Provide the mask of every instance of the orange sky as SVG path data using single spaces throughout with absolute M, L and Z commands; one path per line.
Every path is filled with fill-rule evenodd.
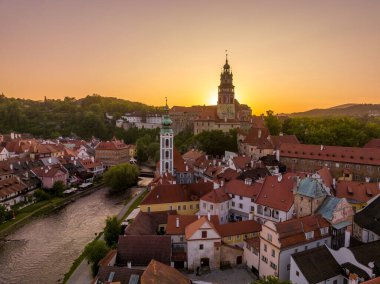
M 174 1 L 84 0 L 0 0 L 0 89 L 6 96 L 35 99 L 73 97 L 79 98 L 93 93 L 143 102 L 152 105 L 162 105 L 166 95 L 171 105 L 215 104 L 220 71 L 224 61 L 224 50 L 228 48 L 230 61 L 234 76 L 234 84 L 238 100 L 251 106 L 256 115 L 270 109 L 279 112 L 292 112 L 347 103 L 380 103 L 380 1 L 374 0 L 308 1 L 290 0 L 236 1 L 210 0 Z

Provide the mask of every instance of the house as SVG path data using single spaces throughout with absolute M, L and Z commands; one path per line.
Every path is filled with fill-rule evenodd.
M 41 180 L 42 186 L 44 188 L 45 188 L 49 189 L 53 187 L 55 182 L 60 181 L 62 181 L 65 186 L 67 185 L 68 175 L 67 171 L 62 167 L 58 166 L 52 166 L 54 167 L 47 166 L 43 167 L 34 168 L 30 171 L 35 175 Z
M 5 179 L 0 180 L 0 204 L 1 204 L 9 208 L 9 207 L 21 202 L 25 201 L 26 199 L 25 193 L 27 192 L 27 186 L 16 177 L 12 176 L 12 177 Z
M 198 214 L 202 216 L 209 214 L 213 215 L 217 215 L 221 224 L 227 223 L 229 216 L 229 207 L 230 209 L 229 203 L 231 199 L 229 195 L 225 193 L 223 189 L 215 189 L 206 194 L 200 198 L 200 209 Z
M 366 206 L 368 201 L 374 197 L 380 194 L 380 184 L 378 183 L 361 182 L 351 181 L 339 181 L 336 186 L 336 196 L 340 198 L 346 198 L 348 202 L 352 205 L 355 211 L 358 211 Z
M 152 259 L 154 259 L 168 265 L 172 264 L 171 263 L 171 240 L 170 236 L 160 235 L 127 235 L 125 236 L 119 236 L 117 249 L 116 266 L 125 266 L 139 268 L 137 267 L 144 268 L 149 264 Z
M 227 245 L 243 247 L 243 243 L 245 239 L 251 238 L 258 237 L 259 233 L 261 230 L 261 224 L 253 220 L 244 220 L 246 221 L 228 222 L 230 223 L 221 224 L 214 222 L 213 223 L 217 231 L 221 237 L 223 244 L 227 244 Z M 213 221 L 213 219 L 210 220 Z
M 114 138 L 110 141 L 103 141 L 98 144 L 95 149 L 95 159 L 103 163 L 107 167 L 123 163 L 129 162 L 130 158 L 129 146 L 124 143 L 124 141 Z
M 358 212 L 354 215 L 353 228 L 353 237 L 360 241 L 364 243 L 380 240 L 380 195 L 378 195 L 369 201 L 367 206 Z
M 252 215 L 256 212 L 255 207 L 256 203 L 255 203 L 260 193 L 262 187 L 262 183 L 256 182 L 252 182 L 252 179 L 247 178 L 244 181 L 239 179 L 231 180 L 230 182 L 226 183 L 224 188 L 221 188 L 231 197 L 230 204 L 230 208 L 229 212 L 231 220 L 246 220 L 250 219 L 250 215 Z
M 244 253 L 244 257 L 243 255 L 245 265 L 258 277 L 259 276 L 259 272 L 260 252 L 260 238 L 258 235 L 257 237 L 249 238 L 244 240 L 244 247 L 243 245 Z
M 89 159 L 79 159 L 79 162 L 83 167 L 86 171 L 88 173 L 92 175 L 92 177 L 96 177 L 102 175 L 104 171 L 104 168 L 102 163 L 98 161 L 95 161 L 95 159 L 93 157 Z
M 351 283 L 361 283 L 377 276 L 379 276 L 380 270 L 379 262 L 380 258 L 380 242 L 374 242 L 363 245 L 335 250 L 331 249 L 324 245 L 305 251 L 296 253 L 291 256 L 291 266 L 290 278 L 291 282 L 300 284 L 305 283 L 334 283 L 338 284 Z
M 259 221 L 262 223 L 267 220 L 275 222 L 281 222 L 293 218 L 294 206 L 294 191 L 296 186 L 297 176 L 293 173 L 287 173 L 283 175 L 279 174 L 278 176 L 267 176 L 263 183 L 259 194 L 256 200 L 255 220 Z
M 262 229 L 260 233 L 260 252 L 259 273 L 260 277 L 272 275 L 276 276 L 281 280 L 289 280 L 290 276 L 290 256 L 295 253 L 306 250 L 326 244 L 329 247 L 331 243 L 331 237 L 329 231 L 329 223 L 319 215 L 313 215 L 305 217 L 299 218 L 277 223 L 271 221 L 267 221 L 262 225 Z
M 137 283 L 141 283 L 141 277 L 145 270 L 138 269 L 134 269 L 126 267 L 110 266 L 100 266 L 99 270 L 97 274 L 93 283 L 96 284 L 102 284 L 117 283 L 122 284 Z
M 214 226 L 207 217 L 203 216 L 196 221 L 187 226 L 185 230 L 185 236 L 187 243 L 187 264 L 189 270 L 210 269 L 215 269 L 220 268 L 221 249 L 221 237 Z
M 178 214 L 185 215 L 191 215 L 196 213 L 199 209 L 199 201 L 201 197 L 213 190 L 213 186 L 212 183 L 208 183 L 200 182 L 201 183 L 185 184 L 159 184 L 151 190 L 141 203 L 140 208 L 142 212 L 152 212 L 173 210 L 177 210 Z
M 140 211 L 135 218 L 132 223 L 127 226 L 124 233 L 126 235 L 149 235 L 164 234 L 166 230 L 167 225 L 169 216 L 176 213 L 175 211 L 153 212 L 147 213 L 149 212 L 142 212 Z
M 307 178 L 301 179 L 298 184 L 295 192 L 294 201 L 294 210 L 296 214 L 296 217 L 302 217 L 311 215 L 315 213 L 326 197 L 328 195 L 321 182 L 317 179 L 312 178 L 308 176 Z
M 340 198 L 329 196 L 323 201 L 321 206 L 317 209 L 317 214 L 319 214 L 326 220 L 330 223 L 331 227 L 331 233 L 332 237 L 331 242 L 331 248 L 335 249 L 339 249 L 341 247 L 349 245 L 350 236 L 352 229 L 352 223 L 354 212 L 351 205 L 347 201 L 345 198 Z
M 156 260 L 152 260 L 149 264 L 146 269 L 142 275 L 141 280 L 141 284 L 155 284 L 159 283 L 166 284 L 191 284 L 192 282 L 183 274 L 177 270 Z
M 10 158 L 10 154 L 6 148 L 1 146 L 0 147 L 0 161 L 8 160 Z
M 238 145 L 239 153 L 243 155 L 257 159 L 264 156 L 273 154 L 274 147 L 270 140 L 270 136 L 269 131 L 265 126 L 264 128 L 258 127 L 252 127 L 247 134 L 241 131 L 239 132 L 237 137 L 238 141 Z
M 287 167 L 287 169 L 294 172 L 301 171 L 313 172 L 325 166 L 329 168 L 333 177 L 337 178 L 344 177 L 344 170 L 346 175 L 350 175 L 351 172 L 353 180 L 358 181 L 363 181 L 367 178 L 373 181 L 380 181 L 380 149 L 376 148 L 345 147 L 339 146 L 312 145 L 289 143 L 285 143 L 280 146 L 280 159 Z

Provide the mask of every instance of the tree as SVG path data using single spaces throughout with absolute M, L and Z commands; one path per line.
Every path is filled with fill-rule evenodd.
M 116 216 L 112 216 L 114 217 L 108 217 L 106 220 L 106 225 L 104 229 L 104 238 L 108 247 L 113 247 L 117 244 L 118 238 L 121 232 L 121 226 L 118 221 Z
M 56 181 L 53 185 L 52 190 L 51 188 L 52 194 L 53 194 L 58 197 L 62 197 L 63 195 L 63 191 L 65 190 L 65 186 L 63 182 L 64 181 Z
M 4 207 L 1 203 L 0 206 L 0 224 L 4 222 L 5 220 L 6 222 L 7 213 L 7 209 L 6 211 L 5 205 Z
M 101 259 L 105 257 L 105 256 L 109 250 L 107 247 L 106 243 L 102 240 L 95 240 L 87 245 L 84 250 L 86 257 L 91 264 L 92 262 L 92 266 L 91 266 L 94 277 L 97 273 L 98 269 L 98 263 Z
M 104 174 L 103 179 L 106 185 L 110 186 L 113 192 L 119 192 L 124 190 L 132 186 L 137 184 L 139 174 L 139 170 L 137 166 L 128 163 L 124 163 L 112 167 Z
M 291 284 L 291 282 L 289 281 L 282 281 L 277 278 L 277 277 L 270 275 L 272 276 L 267 276 L 261 279 L 259 279 L 251 283 L 252 284 Z
M 263 119 L 265 119 L 265 124 L 267 128 L 268 128 L 271 135 L 279 135 L 279 134 L 281 130 L 281 123 L 277 117 L 275 115 L 274 117 L 274 112 L 272 110 L 268 110 L 267 112 L 266 110 L 267 116 Z

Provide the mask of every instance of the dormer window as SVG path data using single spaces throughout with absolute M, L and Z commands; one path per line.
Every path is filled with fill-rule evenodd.
M 314 236 L 314 231 L 310 231 L 312 232 L 306 232 L 305 235 L 307 240 L 312 239 Z
M 207 238 L 207 231 L 202 231 L 202 238 Z
M 321 233 L 321 235 L 324 235 L 328 234 L 328 227 L 325 227 L 320 229 Z

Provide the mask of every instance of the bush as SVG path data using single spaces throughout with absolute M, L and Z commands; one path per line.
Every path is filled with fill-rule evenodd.
M 48 200 L 50 199 L 50 195 L 42 189 L 38 189 L 34 192 L 34 196 L 37 200 L 38 201 Z
M 116 216 L 112 217 L 108 217 L 106 221 L 106 225 L 104 229 L 104 238 L 106 242 L 109 247 L 113 247 L 117 244 L 118 238 L 121 232 L 121 226 L 118 221 L 116 217 Z
M 139 173 L 139 169 L 134 165 L 127 163 L 122 164 L 118 165 L 112 167 L 104 174 L 103 179 L 106 185 L 110 186 L 113 192 L 119 192 L 124 190 L 132 186 L 137 184 Z
M 85 248 L 85 253 L 86 257 L 91 264 L 92 262 L 92 272 L 94 277 L 97 274 L 98 270 L 98 263 L 101 259 L 105 257 L 105 256 L 109 250 L 106 244 L 103 240 L 95 240 L 87 245 Z

